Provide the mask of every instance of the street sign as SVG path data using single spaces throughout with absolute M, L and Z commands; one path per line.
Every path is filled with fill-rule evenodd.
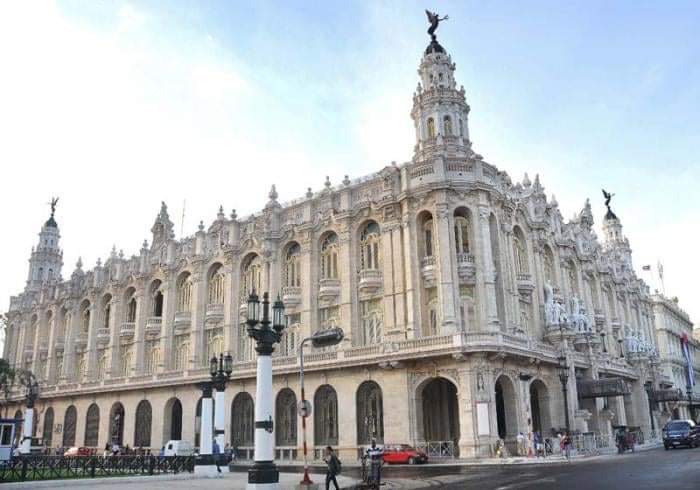
M 312 411 L 312 407 L 311 403 L 307 400 L 304 400 L 299 402 L 298 407 L 299 412 L 302 417 L 308 417 L 311 415 Z

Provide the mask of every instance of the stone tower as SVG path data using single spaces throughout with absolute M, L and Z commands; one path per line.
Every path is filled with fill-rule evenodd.
M 37 246 L 33 247 L 29 261 L 29 271 L 25 291 L 37 291 L 41 290 L 42 286 L 53 281 L 60 281 L 61 277 L 61 273 L 63 253 L 59 246 L 60 235 L 58 226 L 54 217 L 55 211 L 55 203 L 52 207 L 50 218 L 44 224 L 39 235 L 39 242 Z

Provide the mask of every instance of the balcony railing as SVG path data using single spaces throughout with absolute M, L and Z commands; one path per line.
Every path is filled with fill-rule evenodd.
M 224 314 L 224 305 L 220 303 L 215 303 L 211 304 L 207 304 L 205 311 L 205 321 L 218 322 L 223 320 Z
M 162 317 L 149 317 L 146 321 L 145 331 L 146 335 L 153 336 L 160 334 L 161 330 L 162 322 Z
M 517 286 L 520 293 L 528 293 L 534 290 L 535 286 L 534 282 L 530 273 L 524 272 L 519 272 L 516 276 L 517 282 Z
M 191 319 L 192 315 L 190 311 L 175 312 L 174 323 L 175 329 L 185 329 L 189 327 L 191 323 Z
M 326 301 L 330 301 L 336 299 L 340 294 L 340 280 L 333 278 L 328 278 L 324 279 L 321 279 L 319 283 L 319 290 L 318 295 L 320 300 Z
M 476 270 L 475 263 L 475 259 L 473 255 L 468 253 L 459 253 L 455 256 L 457 260 L 458 274 L 461 283 L 473 283 L 475 280 Z
M 134 335 L 135 331 L 135 322 L 123 322 L 120 329 L 120 336 L 123 337 L 129 337 Z
M 421 271 L 422 279 L 426 282 L 426 287 L 432 287 L 436 280 L 436 266 L 435 268 L 436 261 L 435 256 L 426 256 L 421 259 Z
M 285 306 L 295 306 L 301 303 L 301 287 L 295 286 L 286 286 L 282 288 L 282 298 Z
M 362 269 L 359 274 L 359 288 L 360 292 L 368 294 L 372 294 L 377 292 L 382 286 L 382 275 L 381 271 L 374 269 Z
M 75 343 L 82 346 L 87 345 L 88 337 L 88 333 L 86 332 L 81 332 L 77 334 L 75 339 Z
M 97 342 L 101 344 L 105 344 L 109 343 L 110 337 L 110 332 L 109 328 L 104 328 L 104 327 L 98 329 L 96 338 Z

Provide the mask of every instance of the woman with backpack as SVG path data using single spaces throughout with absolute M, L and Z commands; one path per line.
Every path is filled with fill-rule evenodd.
M 326 475 L 326 490 L 329 490 L 330 486 L 330 482 L 332 481 L 334 485 L 336 490 L 340 490 L 337 482 L 336 477 L 341 471 L 341 465 L 340 461 L 334 452 L 331 446 L 327 446 L 326 451 L 326 456 L 324 460 L 328 467 Z

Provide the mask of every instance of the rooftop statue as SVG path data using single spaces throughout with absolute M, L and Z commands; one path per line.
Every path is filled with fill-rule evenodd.
M 59 199 L 58 197 L 53 197 L 51 200 L 50 204 L 51 210 L 51 216 L 53 217 L 55 213 L 56 206 Z
M 430 24 L 430 26 L 427 32 L 431 37 L 432 41 L 436 41 L 436 35 L 434 34 L 437 29 L 440 21 L 448 20 L 449 16 L 446 16 L 442 18 L 439 18 L 439 14 L 427 10 L 425 11 Z
M 609 212 L 610 210 L 610 202 L 612 198 L 615 194 L 608 193 L 605 189 L 602 189 L 602 192 L 604 196 L 605 200 L 605 205 L 607 208 Z

